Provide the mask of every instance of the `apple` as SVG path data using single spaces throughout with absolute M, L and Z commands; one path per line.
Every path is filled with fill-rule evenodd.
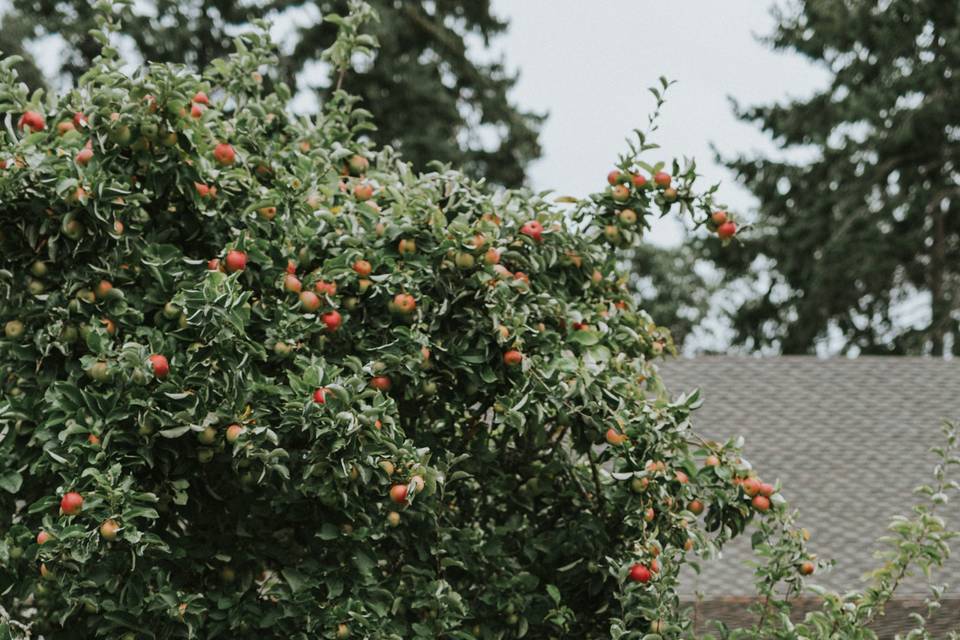
M 336 635 L 337 640 L 345 640 L 350 637 L 351 633 L 350 629 L 348 625 L 343 623 L 339 623 L 337 628 Z
M 228 166 L 234 164 L 236 157 L 235 151 L 231 145 L 227 143 L 218 143 L 214 149 L 213 154 L 214 159 L 222 166 Z
M 354 197 L 361 202 L 370 200 L 373 196 L 374 192 L 373 186 L 365 181 L 354 186 L 353 193 Z
M 631 482 L 631 490 L 637 493 L 641 493 L 645 491 L 649 485 L 649 479 L 644 477 L 645 478 L 633 478 Z
M 226 441 L 231 444 L 235 443 L 241 436 L 244 432 L 244 428 L 237 424 L 232 424 L 227 427 L 226 432 Z
M 101 444 L 101 440 L 96 434 L 90 433 L 87 437 L 88 443 L 93 446 L 98 446 Z
M 391 388 L 392 384 L 391 380 L 388 376 L 384 376 L 374 376 L 370 381 L 370 386 L 375 389 L 381 391 L 387 391 Z
M 314 312 L 320 307 L 321 302 L 318 296 L 314 293 L 310 291 L 304 291 L 299 294 L 299 300 L 303 309 L 308 312 Z
M 224 263 L 226 270 L 231 273 L 244 270 L 247 263 L 247 255 L 245 252 L 237 250 L 231 250 L 227 252 Z
M 711 214 L 711 220 L 715 225 L 719 226 L 724 224 L 728 219 L 728 215 L 726 211 L 718 210 Z
M 76 129 L 72 121 L 68 120 L 65 120 L 57 123 L 56 128 L 58 135 L 62 136 Z
M 394 511 L 390 511 L 387 516 L 387 521 L 390 527 L 395 527 L 399 526 L 401 519 L 400 513 Z
M 699 500 L 695 499 L 688 504 L 688 510 L 695 515 L 699 515 L 703 512 L 704 508 L 703 503 Z
M 400 504 L 405 503 L 408 495 L 408 489 L 407 485 L 401 484 L 396 484 L 391 486 L 390 491 L 390 497 L 393 502 Z
M 622 433 L 611 427 L 606 431 L 605 438 L 610 445 L 621 445 L 627 442 L 629 439 L 627 435 Z
M 656 516 L 656 511 L 651 507 L 645 510 L 644 515 L 644 520 L 649 523 L 653 521 Z
M 761 487 L 761 483 L 756 477 L 749 477 L 743 481 L 741 485 L 746 495 L 751 497 L 756 496 L 759 492 Z
M 103 361 L 98 361 L 89 367 L 87 371 L 91 378 L 98 382 L 105 382 L 110 380 L 112 376 L 112 372 L 107 363 Z
M 363 277 L 369 276 L 372 272 L 372 267 L 370 262 L 361 259 L 354 262 L 352 268 L 356 273 Z
M 192 118 L 196 119 L 200 119 L 202 116 L 204 111 L 204 107 L 199 104 L 192 104 L 190 114 Z
M 284 278 L 283 285 L 285 290 L 289 292 L 299 293 L 302 287 L 302 283 L 297 276 L 291 274 L 287 274 Z
M 73 214 L 69 214 L 63 218 L 61 225 L 61 230 L 66 237 L 73 240 L 79 239 L 85 230 L 84 226 Z
M 500 251 L 495 248 L 490 248 L 485 252 L 484 257 L 484 262 L 488 265 L 495 265 L 499 263 L 500 259 Z
M 113 289 L 113 284 L 106 280 L 101 280 L 94 288 L 94 293 L 97 298 L 101 300 L 106 299 L 111 293 Z
M 20 338 L 24 334 L 25 328 L 24 323 L 19 320 L 11 320 L 5 323 L 4 330 L 5 335 L 7 338 L 16 339 Z
M 338 311 L 332 310 L 322 315 L 321 320 L 326 326 L 326 330 L 329 332 L 334 332 L 338 330 L 342 323 L 342 316 Z
M 358 154 L 354 154 L 348 161 L 348 168 L 353 175 L 362 175 L 368 170 L 370 163 L 367 158 Z
M 523 355 L 520 351 L 513 349 L 506 351 L 503 355 L 503 363 L 510 367 L 514 367 L 520 365 L 523 359 Z
M 212 271 L 216 271 L 220 270 L 220 259 L 214 258 L 207 261 L 207 269 Z
M 79 165 L 84 166 L 88 164 L 94 155 L 91 143 L 89 142 L 75 155 L 75 162 Z
M 620 229 L 615 225 L 606 225 L 604 229 L 604 236 L 608 241 L 612 243 L 616 243 L 620 240 L 621 236 Z
M 36 537 L 36 542 L 38 545 L 42 545 L 49 541 L 51 537 L 46 531 L 41 530 Z
M 611 187 L 611 196 L 615 202 L 624 202 L 629 199 L 630 195 L 630 191 L 628 187 L 619 183 L 618 185 Z
M 277 213 L 277 206 L 266 206 L 258 209 L 258 215 L 265 220 L 270 221 L 274 219 Z
M 638 582 L 644 584 L 650 581 L 651 577 L 651 571 L 645 566 L 641 564 L 635 564 L 630 567 L 629 574 L 629 579 L 634 582 Z
M 85 114 L 81 112 L 75 112 L 72 119 L 74 126 L 78 129 L 87 125 L 88 125 L 88 120 Z
M 637 221 L 637 216 L 636 212 L 631 209 L 623 209 L 619 214 L 620 221 L 626 225 L 634 225 Z
M 704 465 L 710 467 L 716 467 L 720 465 L 720 461 L 718 457 L 714 455 L 709 455 L 705 460 Z
M 771 497 L 775 490 L 774 486 L 768 483 L 761 483 L 759 487 L 759 495 L 766 497 Z
M 689 478 L 685 472 L 681 471 L 676 471 L 675 476 L 676 480 L 681 484 L 686 484 L 689 482 Z
M 770 500 L 766 497 L 761 495 L 757 495 L 753 497 L 751 502 L 754 508 L 758 511 L 763 512 L 767 512 L 770 508 Z
M 33 111 L 28 111 L 23 113 L 18 122 L 18 127 L 22 132 L 25 128 L 29 128 L 33 132 L 45 130 L 45 119 L 40 113 Z
M 197 91 L 191 101 L 196 104 L 209 105 L 209 99 L 206 93 L 202 91 Z
M 196 190 L 198 194 L 201 199 L 210 199 L 215 198 L 217 190 L 215 186 L 209 186 L 203 183 L 195 182 L 194 185 Z
M 678 193 L 676 189 L 672 187 L 668 187 L 670 188 L 665 189 L 663 193 L 664 198 L 666 201 L 671 203 L 677 200 L 678 196 Z
M 401 239 L 398 243 L 398 253 L 403 256 L 410 255 L 416 252 L 416 244 L 415 240 L 409 239 Z
M 167 359 L 164 355 L 158 354 L 151 354 L 148 359 L 152 367 L 155 376 L 160 379 L 167 377 L 169 370 L 169 364 Z
M 117 522 L 111 519 L 108 519 L 101 524 L 99 530 L 100 535 L 104 540 L 111 541 L 115 540 L 118 534 L 119 526 Z
M 639 189 L 644 187 L 647 183 L 647 178 L 639 174 L 635 174 L 631 176 L 632 183 L 635 187 Z
M 313 392 L 312 397 L 314 402 L 320 404 L 325 404 L 325 396 L 327 392 L 327 388 L 318 388 Z
M 619 183 L 622 179 L 622 173 L 618 170 L 613 170 L 608 173 L 607 178 L 608 183 L 613 186 Z
M 63 514 L 72 516 L 80 513 L 83 507 L 84 499 L 78 492 L 67 492 L 62 498 L 60 502 L 60 508 Z
M 521 228 L 520 233 L 529 237 L 538 243 L 542 241 L 543 226 L 538 220 L 532 220 L 523 224 Z
M 730 238 L 734 236 L 737 230 L 736 224 L 731 221 L 726 221 L 718 227 L 717 232 L 718 236 L 722 239 L 726 239 Z
M 197 434 L 197 440 L 204 445 L 211 445 L 216 442 L 217 430 L 214 426 L 208 426 Z
M 318 281 L 314 287 L 315 291 L 319 294 L 330 296 L 336 295 L 337 289 L 336 283 L 323 281 Z
M 416 307 L 416 302 L 412 295 L 403 293 L 399 293 L 394 296 L 392 303 L 393 309 L 397 312 L 404 315 L 409 315 L 413 313 Z
M 815 564 L 809 561 L 804 561 L 801 565 L 799 570 L 802 575 L 807 576 L 812 575 L 815 570 Z
M 473 268 L 475 264 L 475 259 L 472 254 L 464 252 L 458 252 L 455 257 L 455 263 L 457 267 L 463 270 L 468 270 Z
M 654 182 L 657 186 L 665 188 L 671 186 L 672 179 L 670 175 L 665 172 L 661 171 L 656 173 L 653 177 Z

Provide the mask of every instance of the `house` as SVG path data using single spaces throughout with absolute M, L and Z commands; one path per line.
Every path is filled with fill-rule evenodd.
M 798 523 L 812 533 L 810 548 L 819 558 L 837 561 L 832 571 L 815 573 L 811 582 L 841 592 L 864 588 L 863 575 L 880 565 L 874 554 L 892 516 L 908 512 L 920 500 L 913 488 L 931 481 L 935 458 L 928 450 L 942 443 L 942 420 L 960 420 L 960 362 L 915 357 L 865 357 L 854 359 L 819 359 L 815 357 L 784 357 L 762 358 L 721 356 L 670 360 L 659 366 L 662 378 L 673 395 L 700 387 L 704 405 L 693 414 L 694 428 L 711 439 L 722 440 L 738 435 L 746 437 L 745 455 L 765 480 L 779 479 L 790 506 L 799 510 Z M 701 575 L 689 570 L 683 576 L 685 598 L 693 603 L 699 629 L 705 620 L 718 619 L 741 624 L 749 621 L 744 606 L 754 593 L 748 534 L 725 550 L 721 561 L 703 562 Z M 923 601 L 929 593 L 924 580 L 911 576 L 898 589 L 898 598 L 875 627 L 882 639 L 912 627 L 905 616 L 911 611 L 924 611 Z M 947 599 L 931 625 L 932 637 L 942 637 L 947 630 L 960 629 L 960 538 L 954 544 L 955 554 L 934 582 L 950 583 Z M 960 530 L 960 499 L 955 498 L 940 510 L 954 530 Z M 801 607 L 817 606 L 811 593 Z

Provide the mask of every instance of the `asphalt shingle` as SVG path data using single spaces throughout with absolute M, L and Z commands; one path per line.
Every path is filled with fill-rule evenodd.
M 865 357 L 857 359 L 707 357 L 667 361 L 659 368 L 666 385 L 674 395 L 700 387 L 705 404 L 693 415 L 697 431 L 715 440 L 743 434 L 746 439 L 746 456 L 767 482 L 779 477 L 790 506 L 800 509 L 799 522 L 812 533 L 811 550 L 821 557 L 837 560 L 833 571 L 816 575 L 814 582 L 841 592 L 864 587 L 862 576 L 879 564 L 873 556 L 893 514 L 906 514 L 918 500 L 913 488 L 931 480 L 934 457 L 928 450 L 942 442 L 941 426 L 944 419 L 960 420 L 960 363 L 926 358 Z M 701 574 L 685 572 L 683 592 L 711 598 L 754 594 L 749 541 L 746 536 L 727 548 L 723 560 L 703 563 Z M 960 548 L 939 577 L 940 581 L 950 583 L 953 596 L 960 592 Z M 954 528 L 960 528 L 960 501 L 952 501 L 940 511 Z M 926 594 L 922 579 L 907 579 L 900 594 Z

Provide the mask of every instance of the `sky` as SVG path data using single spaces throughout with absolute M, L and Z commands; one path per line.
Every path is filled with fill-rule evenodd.
M 749 214 L 754 200 L 714 158 L 711 143 L 726 155 L 754 151 L 775 155 L 775 147 L 757 129 L 734 118 L 728 98 L 734 94 L 742 105 L 763 104 L 807 95 L 827 83 L 827 73 L 797 55 L 776 53 L 756 38 L 771 33 L 774 23 L 769 11 L 775 0 L 684 0 L 680 2 L 640 0 L 493 0 L 494 13 L 511 21 L 508 33 L 493 43 L 509 67 L 521 73 L 512 97 L 522 108 L 550 113 L 542 132 L 543 157 L 530 170 L 531 186 L 579 197 L 601 189 L 631 130 L 644 127 L 655 103 L 647 88 L 656 84 L 661 74 L 673 81 L 654 141 L 662 146 L 651 159 L 695 157 L 705 187 L 721 181 L 720 199 L 733 211 Z M 683 236 L 677 222 L 669 216 L 656 224 L 650 240 L 662 244 L 677 244 Z

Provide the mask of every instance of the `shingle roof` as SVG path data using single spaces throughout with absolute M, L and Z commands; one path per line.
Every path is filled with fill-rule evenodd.
M 673 395 L 699 387 L 705 403 L 694 415 L 694 427 L 713 440 L 744 435 L 747 457 L 767 482 L 779 477 L 789 503 L 800 510 L 799 523 L 812 532 L 811 550 L 822 558 L 834 558 L 837 563 L 832 572 L 817 574 L 814 582 L 841 591 L 862 587 L 862 575 L 879 565 L 873 555 L 892 515 L 905 514 L 918 499 L 912 492 L 917 485 L 930 482 L 934 458 L 928 449 L 942 442 L 941 421 L 960 419 L 960 362 L 908 357 L 871 357 L 823 360 L 812 357 L 706 357 L 668 361 L 660 366 L 662 377 Z M 686 572 L 683 591 L 711 597 L 754 594 L 748 535 L 726 550 L 722 561 L 703 562 L 701 575 Z M 952 595 L 960 594 L 960 544 L 956 543 L 954 557 L 939 578 L 950 583 Z M 941 511 L 955 528 L 960 527 L 960 500 L 954 500 Z M 904 594 L 926 593 L 922 581 L 908 579 L 900 592 Z

